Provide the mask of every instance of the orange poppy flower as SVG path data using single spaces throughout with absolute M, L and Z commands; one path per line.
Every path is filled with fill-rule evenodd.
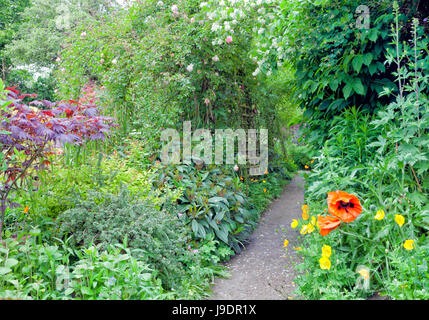
M 337 190 L 337 191 L 328 193 L 328 200 L 327 198 L 328 205 L 328 209 L 329 213 L 347 223 L 351 222 L 355 220 L 357 216 L 359 216 L 362 211 L 362 207 L 359 200 L 355 195 L 349 194 L 345 192 Z
M 341 223 L 341 222 L 338 218 L 329 216 L 324 216 L 318 215 L 317 224 L 318 228 L 319 226 L 319 231 L 322 236 L 326 236 L 327 235 L 333 230 L 337 228 Z

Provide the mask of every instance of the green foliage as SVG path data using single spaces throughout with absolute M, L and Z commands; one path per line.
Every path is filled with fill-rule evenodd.
M 405 255 L 399 250 L 395 250 L 389 254 L 389 261 L 395 272 L 386 282 L 386 291 L 391 296 L 403 300 L 427 300 L 429 297 L 427 290 L 429 283 L 427 253 L 429 249 L 429 241 L 426 239 L 420 242 L 423 244 L 416 248 L 414 252 Z M 404 263 L 404 258 L 405 258 L 408 263 Z
M 46 245 L 38 244 L 32 237 L 27 240 L 19 240 L 7 239 L 0 247 L 0 298 L 37 299 L 108 299 L 167 299 L 171 297 L 162 289 L 160 280 L 156 278 L 147 264 L 132 257 L 130 250 L 120 245 L 112 246 L 103 251 L 96 247 L 82 248 L 75 251 L 65 243 Z
M 3 79 L 8 66 L 4 52 L 5 46 L 10 43 L 14 36 L 16 31 L 23 19 L 22 20 L 21 12 L 30 4 L 30 0 L 1 0 L 0 3 L 0 60 L 1 58 L 0 71 Z
M 244 183 L 246 184 L 246 194 L 251 195 L 249 199 L 250 204 L 255 208 L 258 213 L 262 213 L 269 206 L 272 201 L 280 196 L 284 188 L 284 185 L 290 180 L 291 176 L 283 171 L 279 172 L 272 172 L 267 175 L 259 177 L 245 179 Z
M 257 212 L 249 207 L 246 195 L 242 189 L 239 177 L 233 174 L 231 169 L 224 169 L 220 167 L 210 166 L 202 168 L 192 165 L 180 165 L 176 166 L 161 167 L 155 173 L 154 188 L 167 186 L 183 190 L 182 194 L 178 200 L 177 210 L 182 219 L 188 222 L 196 239 L 211 239 L 215 237 L 227 244 L 237 251 L 241 251 L 240 244 L 249 237 L 250 233 L 256 225 L 258 217 Z
M 30 5 L 27 7 L 20 6 L 24 9 L 21 15 L 22 22 L 19 26 L 15 38 L 7 47 L 7 54 L 15 65 L 26 64 L 35 64 L 39 66 L 51 67 L 54 63 L 65 37 L 79 24 L 86 19 L 90 18 L 95 19 L 107 13 L 110 8 L 115 4 L 114 0 L 105 1 L 103 0 L 92 1 L 72 0 L 67 2 L 56 0 L 32 0 Z
M 427 76 L 422 71 L 428 66 L 428 61 L 421 48 L 427 48 L 427 38 L 418 38 L 417 20 L 413 20 L 415 40 L 408 45 L 399 46 L 399 23 L 394 26 L 391 34 L 395 50 L 386 50 L 387 64 L 396 65 L 398 71 L 393 73 L 398 85 L 394 101 L 380 110 L 376 115 L 365 115 L 354 107 L 333 119 L 328 138 L 307 179 L 306 199 L 313 213 L 323 211 L 327 191 L 342 190 L 357 195 L 365 211 L 350 225 L 341 227 L 325 237 L 318 235 L 305 238 L 303 242 L 306 248 L 302 252 L 305 258 L 300 270 L 317 270 L 318 254 L 323 243 L 334 247 L 333 266 L 331 270 L 319 270 L 315 273 L 302 275 L 297 280 L 300 294 L 313 299 L 326 298 L 352 298 L 355 294 L 364 298 L 376 290 L 397 299 L 428 299 L 424 288 L 428 286 L 427 249 L 429 224 L 428 172 L 427 161 L 429 153 L 428 146 L 428 98 L 424 91 Z M 355 271 L 358 265 L 365 265 L 369 270 L 371 288 L 364 292 L 355 286 L 358 276 Z M 413 240 L 416 246 L 409 251 L 404 246 L 405 240 Z M 405 223 L 402 227 L 395 220 L 396 215 L 403 215 Z M 379 210 L 385 211 L 385 217 L 379 220 L 374 217 Z M 380 94 L 388 94 L 390 90 L 386 89 Z M 318 284 L 310 288 L 309 283 Z
M 37 92 L 37 98 L 41 100 L 45 100 L 54 101 L 54 96 L 55 80 L 52 75 L 42 76 L 37 77 L 35 80 L 34 77 L 28 70 L 18 69 L 10 69 L 7 78 L 7 82 L 16 86 L 22 92 Z
M 262 85 L 258 86 L 257 78 L 251 75 L 255 65 L 248 55 L 248 44 L 251 39 L 251 34 L 245 25 L 247 20 L 250 24 L 255 18 L 255 12 L 234 27 L 233 41 L 229 45 L 212 30 L 212 22 L 206 18 L 208 14 L 197 1 L 183 1 L 178 4 L 177 14 L 171 8 L 175 1 L 165 1 L 161 4 L 154 0 L 134 4 L 130 8 L 119 13 L 104 22 L 91 23 L 81 27 L 71 36 L 62 55 L 62 62 L 57 74 L 60 84 L 60 92 L 72 98 L 79 94 L 81 86 L 90 79 L 96 79 L 99 85 L 104 88 L 103 98 L 108 112 L 114 115 L 120 123 L 124 136 L 130 134 L 145 141 L 151 149 L 156 151 L 159 147 L 160 128 L 179 127 L 183 120 L 191 120 L 194 127 L 225 128 L 269 126 L 275 113 L 270 102 L 270 92 L 263 92 Z
M 365 3 L 370 13 L 369 18 L 364 18 L 362 13 L 358 9 L 359 4 L 352 0 L 321 1 L 298 1 L 284 0 L 280 4 L 274 21 L 269 24 L 270 32 L 262 34 L 258 54 L 263 70 L 275 68 L 283 61 L 292 64 L 296 70 L 296 98 L 305 109 L 305 115 L 308 120 L 307 138 L 309 143 L 321 147 L 332 124 L 333 117 L 340 114 L 351 106 L 355 106 L 367 114 L 376 112 L 380 107 L 391 102 L 391 97 L 380 94 L 386 90 L 396 92 L 394 68 L 385 62 L 383 54 L 386 48 L 392 48 L 389 33 L 390 25 L 393 21 L 392 6 L 390 1 L 369 1 Z M 404 0 L 399 3 L 400 9 L 399 21 L 409 23 L 400 31 L 404 39 L 411 40 L 412 28 L 410 22 L 411 16 L 417 14 L 421 22 L 425 16 L 425 6 L 416 4 L 417 1 L 408 1 Z M 419 34 L 423 34 L 423 28 L 419 28 Z M 369 22 L 369 29 L 364 25 Z M 421 91 L 427 93 L 427 88 Z
M 88 200 L 82 201 L 72 209 L 66 211 L 59 216 L 57 222 L 59 227 L 60 235 L 64 237 L 71 236 L 70 240 L 73 245 L 82 245 L 86 247 L 92 244 L 100 244 L 103 249 L 112 244 L 126 242 L 129 247 L 140 250 L 139 256 L 146 257 L 151 267 L 160 271 L 160 276 L 168 288 L 175 287 L 186 272 L 185 262 L 191 255 L 187 248 L 189 238 L 182 221 L 172 214 L 155 209 L 152 205 L 131 197 L 127 191 L 123 190 L 116 196 L 103 193 L 89 194 Z
M 293 70 L 291 64 L 285 64 L 279 68 L 276 72 L 266 79 L 265 84 L 268 88 L 272 88 L 277 91 L 277 95 L 279 96 L 279 101 L 275 106 L 277 111 L 276 116 L 276 120 L 280 122 L 282 126 L 287 127 L 289 122 L 295 118 L 302 114 L 302 110 L 298 107 L 299 102 L 293 98 L 296 92 L 295 70 Z

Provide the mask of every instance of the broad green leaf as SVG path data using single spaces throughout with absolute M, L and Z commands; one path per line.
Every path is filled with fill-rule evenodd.
M 81 290 L 82 294 L 87 295 L 93 295 L 93 292 L 90 288 L 86 287 L 81 287 Z
M 228 244 L 228 233 L 223 230 L 222 230 L 218 229 L 220 230 L 215 230 L 215 232 L 218 238 L 222 240 L 224 242 Z
M 360 72 L 363 63 L 363 59 L 362 55 L 356 55 L 352 61 L 352 65 L 354 70 L 358 73 Z
M 369 72 L 371 76 L 376 73 L 378 68 L 377 69 L 377 64 L 375 63 L 371 63 L 373 64 L 370 64 L 368 68 L 369 70 Z
M 191 224 L 193 233 L 196 235 L 198 234 L 199 225 L 197 221 L 196 220 L 192 220 L 192 223 Z
M 372 42 L 376 42 L 378 37 L 378 33 L 377 29 L 371 29 L 370 33 L 368 37 Z
M 152 277 L 152 274 L 150 273 L 143 273 L 142 275 L 142 279 L 145 281 L 150 281 Z
M 337 79 L 332 79 L 329 83 L 329 88 L 330 86 L 331 90 L 335 92 L 337 90 L 338 86 L 339 83 Z
M 5 266 L 10 268 L 18 264 L 18 260 L 11 258 L 10 258 L 6 260 L 5 265 Z
M 370 53 L 365 53 L 367 54 L 363 55 L 363 62 L 366 66 L 370 66 L 371 63 L 373 59 L 373 55 Z
M 70 288 L 66 289 L 64 293 L 65 295 L 69 295 L 74 292 L 74 289 L 73 288 Z
M 352 85 L 349 83 L 347 83 L 345 87 L 344 86 L 343 91 L 344 99 L 346 99 L 350 96 L 353 89 Z
M 0 267 L 0 275 L 4 275 L 11 272 L 13 270 L 7 267 Z
M 227 204 L 228 206 L 228 202 L 227 199 L 226 199 L 222 197 L 213 197 L 209 199 L 208 198 L 209 203 L 216 203 L 223 202 Z
M 353 81 L 353 88 L 356 93 L 360 95 L 364 95 L 365 93 L 365 89 L 360 79 L 361 78 L 355 78 Z

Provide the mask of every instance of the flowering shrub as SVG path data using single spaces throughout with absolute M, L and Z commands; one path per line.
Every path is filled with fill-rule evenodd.
M 74 98 L 79 95 L 81 86 L 90 78 L 97 79 L 98 85 L 105 88 L 103 99 L 110 114 L 115 115 L 124 133 L 145 139 L 149 148 L 156 150 L 159 146 L 160 128 L 180 126 L 183 120 L 193 120 L 193 127 L 208 127 L 212 128 L 269 126 L 275 116 L 275 110 L 269 93 L 252 73 L 257 65 L 249 56 L 249 47 L 252 43 L 253 31 L 245 27 L 257 20 L 257 6 L 249 6 L 242 1 L 226 2 L 218 9 L 219 2 L 200 3 L 193 1 L 152 1 L 136 2 L 126 10 L 102 24 L 82 26 L 71 38 L 62 54 L 57 70 L 61 95 Z
M 353 107 L 335 120 L 328 139 L 307 175 L 306 199 L 312 215 L 319 215 L 317 226 L 320 234 L 315 233 L 303 239 L 301 254 L 305 257 L 298 270 L 317 270 L 310 274 L 305 272 L 296 279 L 299 294 L 311 298 L 365 298 L 377 291 L 396 299 L 428 299 L 427 254 L 429 247 L 427 235 L 429 228 L 428 169 L 427 164 L 428 154 L 428 98 L 423 92 L 426 76 L 422 71 L 429 65 L 426 55 L 418 50 L 429 39 L 425 38 L 419 39 L 418 20 L 413 20 L 414 37 L 409 47 L 400 47 L 398 9 L 396 5 L 392 35 L 395 50 L 386 50 L 386 63 L 397 66 L 396 79 L 398 86 L 395 101 L 386 106 L 375 115 L 364 115 Z M 332 255 L 329 261 L 326 257 L 318 258 L 316 254 L 324 244 L 332 247 Z M 321 204 L 328 192 L 328 208 Z M 406 65 L 403 61 L 418 61 L 422 63 Z M 327 211 L 333 216 L 323 216 L 319 213 Z M 292 222 L 296 228 L 306 223 Z M 343 191 L 329 192 L 333 189 L 346 190 L 352 194 Z M 389 94 L 390 90 L 386 88 L 384 94 Z
M 272 38 L 268 35 L 273 27 L 275 28 L 274 24 L 277 17 L 276 13 L 280 8 L 277 2 L 272 0 L 235 0 L 231 1 L 217 0 L 202 2 L 200 6 L 202 7 L 211 25 L 211 31 L 217 36 L 211 43 L 218 46 L 224 43 L 231 44 L 234 40 L 233 35 L 238 34 L 239 35 L 246 34 L 252 36 L 255 47 L 250 49 L 250 54 L 256 65 L 252 73 L 253 76 L 260 74 L 262 69 L 269 77 L 278 65 L 270 65 L 269 49 L 275 50 L 280 52 L 282 48 L 277 42 L 277 38 Z M 236 42 L 244 41 L 237 37 Z

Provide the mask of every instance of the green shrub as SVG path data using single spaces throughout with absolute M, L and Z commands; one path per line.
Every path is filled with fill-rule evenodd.
M 226 169 L 214 166 L 199 167 L 195 165 L 179 165 L 175 166 L 164 166 L 159 168 L 153 181 L 155 189 L 166 186 L 183 190 L 182 196 L 178 198 L 177 209 L 179 214 L 183 216 L 183 220 L 189 223 L 195 238 L 200 239 L 210 239 L 214 236 L 230 246 L 236 251 L 241 251 L 240 245 L 243 241 L 247 240 L 258 221 L 258 214 L 249 207 L 246 194 L 242 190 L 239 177 L 233 174 L 231 168 Z
M 306 201 L 314 217 L 325 209 L 326 192 L 341 190 L 355 194 L 362 202 L 363 212 L 352 224 L 339 227 L 326 237 L 313 233 L 303 240 L 304 263 L 298 268 L 302 271 L 311 270 L 296 278 L 299 294 L 312 299 L 366 297 L 377 290 L 395 299 L 427 299 L 428 274 L 427 257 L 429 221 L 428 172 L 427 160 L 429 156 L 427 129 L 429 125 L 428 110 L 428 97 L 424 92 L 426 77 L 423 72 L 428 63 L 428 58 L 417 49 L 427 45 L 428 38 L 418 38 L 417 20 L 413 20 L 414 41 L 409 44 L 403 44 L 398 37 L 399 23 L 392 28 L 393 43 L 398 45 L 396 51 L 386 50 L 387 64 L 397 65 L 399 71 L 393 74 L 397 77 L 398 89 L 395 101 L 384 107 L 375 115 L 364 115 L 354 107 L 334 119 L 326 141 L 307 178 Z M 333 246 L 331 270 L 321 270 L 318 264 L 322 245 Z M 363 291 L 356 284 L 359 277 L 356 271 L 361 264 L 368 269 L 370 287 Z M 403 63 L 410 60 L 422 62 L 421 66 Z M 402 216 L 403 223 L 398 223 L 397 216 Z M 389 94 L 390 90 L 386 87 L 382 94 Z M 405 246 L 406 241 L 413 243 L 411 247 Z M 396 14 L 395 23 L 399 20 Z
M 269 26 L 270 31 L 262 34 L 259 49 L 260 55 L 259 62 L 264 62 L 262 69 L 272 68 L 273 62 L 291 64 L 296 71 L 295 76 L 296 98 L 305 109 L 305 117 L 308 121 L 307 137 L 312 144 L 321 147 L 326 139 L 334 117 L 354 105 L 366 114 L 371 114 L 393 101 L 392 96 L 380 95 L 386 88 L 397 95 L 398 91 L 394 83 L 396 67 L 385 63 L 384 53 L 387 48 L 394 49 L 389 33 L 391 24 L 395 20 L 391 1 L 368 1 L 364 4 L 351 0 L 334 0 L 306 1 L 282 0 L 276 18 Z M 427 34 L 428 26 L 424 19 L 428 16 L 427 6 L 412 0 L 399 0 L 399 21 L 405 26 L 399 31 L 404 43 L 413 42 L 411 17 L 419 18 L 421 27 L 418 34 L 423 37 Z M 363 16 L 361 9 L 362 5 L 369 9 L 369 19 L 360 20 Z M 428 94 L 427 86 L 421 88 L 421 92 Z M 428 54 L 423 45 L 422 57 Z M 369 21 L 369 27 L 364 26 Z M 424 65 L 422 70 L 428 70 Z
M 128 248 L 121 246 L 109 246 L 104 252 L 97 247 L 83 248 L 74 250 L 64 243 L 60 244 L 42 245 L 37 243 L 34 238 L 24 240 L 6 239 L 4 243 L 0 245 L 0 298 L 37 299 L 137 299 L 165 299 L 171 297 L 161 288 L 161 281 L 155 277 L 153 272 L 144 261 L 134 259 Z
M 74 246 L 81 246 L 100 245 L 100 249 L 105 249 L 110 245 L 125 242 L 139 258 L 145 259 L 152 268 L 157 270 L 166 288 L 177 288 L 187 271 L 187 263 L 193 260 L 193 254 L 187 249 L 190 240 L 189 233 L 182 220 L 178 219 L 176 214 L 158 210 L 146 202 L 131 196 L 127 190 L 123 189 L 118 195 L 94 192 L 90 192 L 87 200 L 80 201 L 75 207 L 64 212 L 58 217 L 57 221 L 60 237 L 70 237 L 69 241 Z
M 192 0 L 178 2 L 170 0 L 163 1 L 152 0 L 143 2 L 134 2 L 128 9 L 108 18 L 102 23 L 89 23 L 82 26 L 72 34 L 62 53 L 62 60 L 56 75 L 59 80 L 60 92 L 71 98 L 78 96 L 82 85 L 90 79 L 96 79 L 98 84 L 104 87 L 103 96 L 107 111 L 116 117 L 125 135 L 130 133 L 147 142 L 156 151 L 159 147 L 160 128 L 177 127 L 184 120 L 191 120 L 194 127 L 240 127 L 244 128 L 253 127 L 259 119 L 267 126 L 275 111 L 270 103 L 258 106 L 258 102 L 262 101 L 263 89 L 252 75 L 255 65 L 248 54 L 252 33 L 248 26 L 257 18 L 256 8 L 245 14 L 236 15 L 236 21 L 233 27 L 233 42 L 229 44 L 225 43 L 226 35 L 211 30 L 214 22 L 207 17 L 211 12 L 198 1 Z M 217 4 L 210 4 L 211 11 L 218 10 Z M 178 6 L 177 13 L 172 11 L 172 5 Z

